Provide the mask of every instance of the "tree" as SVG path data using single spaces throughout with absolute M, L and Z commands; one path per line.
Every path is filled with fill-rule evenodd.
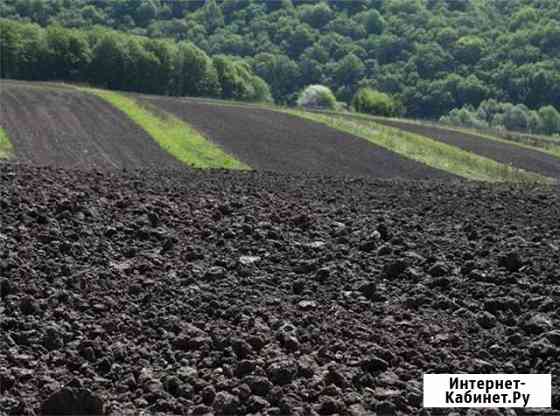
M 298 8 L 298 12 L 300 19 L 304 22 L 317 29 L 321 28 L 327 24 L 331 21 L 334 15 L 332 10 L 327 3 L 322 2 L 315 5 L 304 5 Z
M 349 86 L 355 84 L 358 80 L 362 78 L 365 70 L 365 67 L 363 63 L 360 58 L 353 54 L 349 54 L 342 59 L 335 69 L 335 78 L 339 84 L 347 85 Z
M 527 107 L 523 105 L 510 105 L 512 104 L 506 106 L 503 116 L 503 120 L 505 128 L 509 130 L 516 131 L 527 131 L 530 123 L 529 116 L 529 111 Z
M 529 25 L 537 21 L 538 21 L 538 16 L 537 12 L 534 8 L 530 6 L 526 6 L 519 10 L 514 15 L 511 19 L 510 28 L 512 31 L 516 31 L 520 29 L 525 28 Z
M 221 8 L 217 5 L 216 0 L 207 0 L 204 6 L 200 11 L 198 15 L 201 23 L 205 25 L 206 29 L 211 33 L 225 24 L 223 12 L 222 12 Z
M 78 80 L 91 60 L 91 51 L 88 43 L 84 35 L 77 31 L 65 29 L 60 26 L 50 26 L 47 30 L 46 35 L 46 39 L 49 57 L 48 67 L 49 75 L 52 79 L 74 80 Z
M 23 41 L 18 25 L 8 21 L 0 20 L 0 76 L 3 78 L 15 78 L 19 72 L 20 57 Z
M 354 96 L 352 100 L 352 107 L 358 112 L 381 116 L 388 117 L 396 116 L 398 113 L 398 103 L 387 94 L 368 88 L 361 88 Z
M 122 89 L 125 84 L 126 72 L 126 51 L 124 46 L 117 36 L 107 32 L 95 47 L 93 53 L 93 57 L 88 69 L 90 79 L 94 84 L 99 86 L 117 90 Z M 107 71 L 107 67 L 112 70 Z
M 377 10 L 370 10 L 356 15 L 356 19 L 363 24 L 365 28 L 368 35 L 378 35 L 382 33 L 384 29 L 385 25 L 385 21 L 381 15 Z
M 314 108 L 335 109 L 336 105 L 336 99 L 334 95 L 331 90 L 327 87 L 323 85 L 308 85 L 305 89 L 301 91 L 297 100 L 297 104 L 298 106 Z
M 466 64 L 470 64 L 471 65 L 477 63 L 480 59 L 485 48 L 485 43 L 480 37 L 474 36 L 468 35 L 470 36 L 464 36 L 459 39 L 456 44 L 455 51 L 455 55 L 457 59 Z
M 423 78 L 437 78 L 440 72 L 444 71 L 449 69 L 451 59 L 449 55 L 445 52 L 441 46 L 436 43 L 429 43 L 429 44 L 418 45 L 415 56 L 415 64 L 419 75 Z
M 542 125 L 543 131 L 546 134 L 552 135 L 553 134 L 560 133 L 560 113 L 554 107 L 550 106 L 546 106 L 539 109 L 538 113 L 540 117 Z
M 241 76 L 240 72 L 236 64 L 229 58 L 223 56 L 219 56 L 214 58 L 213 62 L 217 72 L 222 91 L 222 96 L 227 99 L 240 100 L 246 100 L 251 96 L 250 86 Z
M 461 79 L 457 86 L 456 94 L 456 101 L 459 106 L 463 106 L 469 104 L 477 106 L 486 98 L 489 92 L 487 88 L 482 81 L 479 80 L 475 75 L 471 74 L 466 78 Z
M 210 57 L 203 51 L 190 43 L 183 42 L 179 44 L 176 56 L 175 71 L 176 73 L 174 82 L 183 96 L 220 96 L 222 91 L 218 74 Z
M 135 20 L 138 24 L 142 26 L 146 26 L 154 19 L 155 19 L 158 13 L 158 9 L 155 3 L 151 0 L 146 0 L 139 6 L 135 13 Z
M 287 56 L 283 55 L 277 55 L 266 53 L 262 53 L 255 56 L 253 67 L 257 75 L 265 80 L 271 88 L 273 97 L 276 102 L 286 103 L 289 99 L 290 92 L 300 85 L 299 83 L 301 76 L 299 66 Z

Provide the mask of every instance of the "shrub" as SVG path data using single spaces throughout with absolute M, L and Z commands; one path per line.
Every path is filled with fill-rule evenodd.
M 310 85 L 303 90 L 300 94 L 297 100 L 297 105 L 305 107 L 313 107 L 331 109 L 335 109 L 336 105 L 336 99 L 332 91 L 328 87 L 321 85 Z
M 352 102 L 353 109 L 358 112 L 381 116 L 390 117 L 398 115 L 399 106 L 393 98 L 386 94 L 369 88 L 361 88 L 354 96 Z
M 560 113 L 552 106 L 547 106 L 541 108 L 538 113 L 542 122 L 542 129 L 545 134 L 552 135 L 556 133 L 560 133 Z

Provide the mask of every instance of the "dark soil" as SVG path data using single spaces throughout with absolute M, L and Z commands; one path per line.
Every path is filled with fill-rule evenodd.
M 560 188 L 459 183 L 409 182 L 249 173 L 172 171 L 162 172 L 144 170 L 132 173 L 77 171 L 4 164 L 0 166 L 0 414 L 109 414 L 360 415 L 447 415 L 451 412 L 422 409 L 422 374 L 426 372 L 461 373 L 553 373 L 553 405 L 556 410 L 470 411 L 467 415 L 560 415 L 560 308 Z
M 560 178 L 560 159 L 548 154 L 538 151 L 511 144 L 485 139 L 473 134 L 432 126 L 426 126 L 394 120 L 377 118 L 375 122 L 428 137 L 472 152 L 479 155 L 484 156 L 502 163 L 509 164 L 515 167 L 534 172 L 553 178 Z
M 446 179 L 455 178 L 451 174 L 432 168 L 394 153 L 356 137 L 298 117 L 270 110 L 251 107 L 221 105 L 216 103 L 209 104 L 196 100 L 160 97 L 141 96 L 141 100 L 153 104 L 164 111 L 171 113 L 185 121 L 228 152 L 257 170 L 266 170 L 287 173 L 311 173 L 325 175 L 337 175 L 368 176 L 382 178 Z
M 136 168 L 147 166 L 179 167 L 180 163 L 159 147 L 157 143 L 123 113 L 97 97 L 67 88 L 55 88 L 44 84 L 1 81 L 0 86 L 0 124 L 7 132 L 15 149 L 16 159 L 36 164 L 63 167 L 124 168 Z

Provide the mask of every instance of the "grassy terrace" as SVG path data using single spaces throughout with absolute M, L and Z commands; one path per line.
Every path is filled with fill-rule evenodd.
M 240 170 L 250 170 L 249 166 L 229 155 L 220 148 L 208 140 L 186 123 L 170 114 L 164 113 L 160 110 L 152 111 L 146 105 L 141 105 L 135 100 L 115 92 L 89 88 L 82 88 L 83 91 L 97 95 L 125 113 L 131 119 L 148 133 L 161 147 L 183 163 L 196 168 L 220 168 Z
M 554 183 L 553 179 L 512 167 L 441 142 L 421 136 L 405 132 L 398 129 L 382 126 L 368 119 L 352 120 L 340 116 L 305 112 L 297 110 L 286 110 L 288 113 L 327 125 L 333 128 L 355 135 L 403 156 L 425 164 L 434 168 L 446 171 L 468 179 L 490 182 L 547 183 Z
M 0 127 L 0 159 L 9 159 L 13 154 L 14 149 L 10 141 L 6 132 L 3 128 Z

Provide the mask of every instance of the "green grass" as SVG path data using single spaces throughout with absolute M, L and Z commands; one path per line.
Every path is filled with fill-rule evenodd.
M 369 120 L 350 120 L 340 116 L 312 113 L 295 110 L 285 110 L 289 113 L 310 120 L 324 124 L 336 129 L 355 135 L 403 156 L 417 161 L 434 168 L 449 172 L 468 179 L 489 182 L 545 183 L 555 183 L 554 179 L 512 167 L 435 140 L 393 128 L 383 126 Z
M 1 126 L 0 129 L 0 159 L 8 159 L 12 157 L 13 155 L 14 150 L 12 145 L 6 132 Z
M 131 119 L 148 133 L 161 147 L 180 161 L 195 168 L 222 168 L 236 170 L 251 170 L 249 166 L 226 153 L 219 147 L 208 140 L 186 123 L 171 114 L 165 113 L 160 110 L 153 111 L 146 105 L 141 105 L 135 100 L 115 92 L 90 88 L 79 88 L 83 91 L 94 94 L 105 100 L 115 107 L 122 111 Z
M 529 136 L 521 133 L 509 132 L 505 132 L 503 136 L 499 136 L 473 129 L 459 127 L 419 120 L 403 119 L 395 118 L 394 120 L 404 123 L 433 127 L 465 133 L 479 138 L 482 140 L 490 140 L 519 147 L 542 152 L 558 158 L 560 158 L 560 141 L 554 137 L 538 136 Z M 380 117 L 357 113 L 349 113 L 329 111 L 324 111 L 325 114 L 342 116 L 347 118 L 374 121 L 381 119 Z
M 393 118 L 388 120 L 393 120 L 405 123 L 440 128 L 446 130 L 462 132 L 479 138 L 482 140 L 490 140 L 520 147 L 545 153 L 555 157 L 560 158 L 560 139 L 553 136 L 544 136 L 528 135 L 520 133 L 505 131 L 502 136 L 471 128 L 452 126 L 440 123 L 423 120 Z M 361 113 L 327 110 L 320 110 L 315 113 L 344 117 L 348 119 L 372 121 L 380 121 L 384 118 Z
M 553 156 L 560 159 L 560 145 L 554 137 L 547 138 L 543 137 L 533 137 L 513 132 L 506 132 L 506 137 L 500 137 L 476 130 L 462 127 L 450 126 L 411 120 L 397 119 L 404 123 L 424 125 L 425 126 L 432 126 L 443 129 L 465 133 L 479 138 L 482 140 L 489 140 L 516 146 L 527 149 L 539 151 Z

